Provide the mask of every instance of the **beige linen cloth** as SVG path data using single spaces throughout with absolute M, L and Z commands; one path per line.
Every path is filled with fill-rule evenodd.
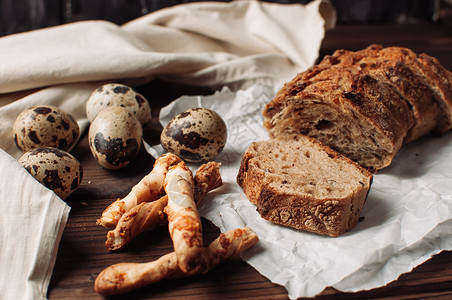
M 324 6 L 323 1 L 318 0 L 306 5 L 283 5 L 252 1 L 236 1 L 229 3 L 204 2 L 181 5 L 152 13 L 121 26 L 103 21 L 84 21 L 0 38 L 0 119 L 2 125 L 0 131 L 0 208 L 0 299 L 45 299 L 60 239 L 71 208 L 52 192 L 36 182 L 16 161 L 22 154 L 12 141 L 12 126 L 17 115 L 23 110 L 34 105 L 47 104 L 58 106 L 75 117 L 83 131 L 89 126 L 85 114 L 85 102 L 96 87 L 107 82 L 120 82 L 132 85 L 145 83 L 156 77 L 170 81 L 221 89 L 224 85 L 236 90 L 257 83 L 276 85 L 289 79 L 315 62 L 325 29 L 334 25 L 334 9 L 328 18 L 322 18 L 320 11 Z

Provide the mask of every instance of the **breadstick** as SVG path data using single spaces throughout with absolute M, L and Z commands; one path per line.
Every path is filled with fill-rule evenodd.
M 198 206 L 208 192 L 216 188 L 221 186 L 223 184 L 222 179 L 220 173 L 220 168 L 221 164 L 217 162 L 209 162 L 204 164 L 196 171 L 194 179 L 195 184 L 194 191 L 194 199 L 197 206 Z
M 193 197 L 194 189 L 194 181 L 191 171 L 183 161 L 178 164 L 170 168 L 164 181 L 164 188 L 168 196 L 168 203 L 164 210 L 168 217 L 168 226 L 170 235 L 173 241 L 174 249 L 177 255 L 179 268 L 184 272 L 189 272 L 200 265 L 203 244 L 202 237 L 202 229 L 201 220 Z
M 206 248 L 203 254 L 202 267 L 194 270 L 193 272 L 185 273 L 180 269 L 177 263 L 177 256 L 175 252 L 169 253 L 154 261 L 146 263 L 121 263 L 113 265 L 103 270 L 96 279 L 94 287 L 96 292 L 103 295 L 112 295 L 124 293 L 163 280 L 174 279 L 206 273 L 217 265 L 237 255 L 253 246 L 258 242 L 258 238 L 254 231 L 247 226 L 242 229 L 236 229 L 223 233 Z
M 148 202 L 144 202 L 134 207 L 123 215 L 120 219 L 115 229 L 108 232 L 107 235 L 107 239 L 105 243 L 107 250 L 112 251 L 119 250 L 131 240 L 141 233 L 147 230 L 151 230 L 162 225 L 167 224 L 167 216 L 163 211 L 168 202 L 168 197 L 165 195 L 156 201 Z
M 233 257 L 250 248 L 255 245 L 258 241 L 258 237 L 254 231 L 249 227 L 245 226 L 243 229 L 237 228 L 229 231 L 225 233 L 221 233 L 218 238 L 211 242 L 207 249 L 205 253 L 206 255 L 204 262 L 205 262 L 205 268 L 204 273 L 213 268 L 217 265 Z
M 163 181 L 168 171 L 169 167 L 178 163 L 182 160 L 175 155 L 170 153 L 166 153 L 156 159 L 152 171 L 142 179 L 139 183 L 135 185 L 126 197 L 122 199 L 118 199 L 107 207 L 102 214 L 101 218 L 97 220 L 97 224 L 101 225 L 108 228 L 114 228 L 117 224 L 122 215 L 137 205 L 143 202 L 147 202 L 156 200 L 163 195 Z
M 115 251 L 120 249 L 136 236 L 147 230 L 151 230 L 156 227 L 167 223 L 167 219 L 166 214 L 162 211 L 168 202 L 167 194 L 158 200 L 151 202 L 141 203 L 124 214 L 120 219 L 115 229 L 108 232 L 105 245 L 108 251 Z M 196 205 L 199 205 L 209 191 L 214 189 L 222 185 L 222 181 L 219 169 L 222 164 L 215 162 L 210 162 L 202 165 L 197 171 L 194 178 L 195 184 L 194 190 L 195 190 L 194 196 Z

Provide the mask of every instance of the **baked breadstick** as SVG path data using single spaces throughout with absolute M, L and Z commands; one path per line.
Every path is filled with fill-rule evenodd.
M 107 250 L 112 251 L 119 250 L 131 240 L 141 233 L 147 230 L 151 230 L 162 225 L 167 224 L 167 216 L 163 211 L 168 202 L 168 197 L 165 195 L 156 201 L 148 202 L 144 202 L 134 207 L 123 215 L 120 219 L 115 229 L 108 232 L 107 235 L 107 239 L 105 243 Z
M 177 263 L 177 256 L 175 252 L 169 253 L 154 261 L 146 263 L 121 263 L 113 265 L 103 270 L 96 279 L 94 287 L 96 292 L 103 295 L 112 295 L 124 293 L 163 280 L 174 279 L 206 273 L 217 265 L 237 255 L 253 246 L 258 242 L 258 238 L 254 231 L 247 226 L 242 229 L 236 229 L 223 233 L 206 248 L 203 254 L 202 267 L 188 273 L 184 273 L 179 267 Z
M 211 269 L 217 265 L 233 257 L 250 248 L 255 245 L 258 241 L 258 237 L 254 231 L 249 227 L 245 226 L 244 228 L 237 228 L 220 234 L 218 238 L 211 242 L 205 252 L 204 263 L 205 268 L 204 273 Z
M 168 217 L 168 226 L 170 235 L 173 241 L 174 250 L 178 258 L 178 265 L 183 272 L 189 272 L 200 266 L 203 246 L 201 220 L 193 197 L 194 191 L 194 180 L 191 171 L 183 161 L 178 164 L 170 168 L 164 181 L 164 188 L 168 196 L 168 203 L 164 210 Z
M 152 171 L 147 175 L 138 183 L 135 185 L 126 197 L 122 199 L 118 199 L 107 207 L 102 214 L 101 218 L 97 220 L 97 224 L 101 225 L 108 228 L 114 228 L 123 214 L 142 202 L 150 202 L 159 199 L 164 194 L 163 185 L 163 181 L 168 171 L 169 167 L 178 163 L 182 160 L 175 155 L 170 153 L 166 153 L 156 159 Z
M 195 202 L 198 206 L 208 192 L 216 188 L 221 186 L 223 184 L 222 179 L 220 173 L 220 168 L 221 164 L 217 162 L 209 162 L 202 165 L 196 172 L 194 178 L 195 185 L 194 190 L 194 198 Z
M 108 232 L 105 245 L 108 251 L 112 251 L 119 250 L 131 240 L 141 233 L 147 230 L 151 230 L 156 227 L 167 223 L 167 219 L 166 214 L 162 211 L 168 202 L 167 194 L 158 200 L 151 202 L 141 203 L 124 214 L 120 219 L 115 229 Z M 222 185 L 221 175 L 219 171 L 221 164 L 216 162 L 210 162 L 202 165 L 196 172 L 194 179 L 195 184 L 194 191 L 195 189 L 194 198 L 197 206 L 209 191 L 214 189 Z

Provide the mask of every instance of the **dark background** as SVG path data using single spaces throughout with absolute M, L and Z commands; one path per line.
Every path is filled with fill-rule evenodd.
M 195 1 L 185 0 L 0 0 L 0 36 L 77 21 L 98 19 L 111 21 L 119 25 L 158 9 Z M 450 5 L 443 0 L 330 0 L 336 9 L 339 23 L 403 23 L 426 22 L 438 22 L 439 5 Z M 281 0 L 279 1 L 266 1 L 281 3 L 306 3 L 310 0 Z M 450 4 L 451 0 L 446 0 Z

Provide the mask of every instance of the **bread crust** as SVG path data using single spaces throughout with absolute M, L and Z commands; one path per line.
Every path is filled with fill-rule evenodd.
M 237 182 L 242 188 L 249 201 L 256 205 L 258 211 L 262 218 L 277 224 L 332 237 L 337 237 L 354 228 L 357 224 L 372 181 L 372 174 L 368 171 L 349 159 L 309 137 L 299 135 L 288 138 L 286 137 L 256 142 L 250 145 L 242 158 L 237 178 Z M 346 187 L 339 192 L 334 184 L 326 185 L 326 191 L 319 191 L 303 192 L 297 187 L 292 190 L 282 187 L 285 181 L 295 180 L 293 172 L 285 176 L 284 171 L 278 170 L 277 162 L 272 165 L 272 155 L 281 149 L 281 155 L 290 148 L 290 153 L 301 158 L 298 166 L 294 164 L 293 168 L 303 168 L 303 152 L 307 151 L 316 159 L 320 156 L 322 160 L 313 162 L 313 164 L 323 164 L 322 169 L 334 172 L 342 168 L 346 170 L 348 176 L 354 180 L 342 182 Z M 300 169 L 299 176 L 305 180 L 297 180 L 296 185 L 304 185 L 309 186 L 319 180 L 326 180 L 309 172 L 305 173 Z M 338 181 L 337 177 L 331 176 L 330 181 Z M 304 168 L 313 167 L 308 165 Z M 320 184 L 316 187 L 320 189 Z

